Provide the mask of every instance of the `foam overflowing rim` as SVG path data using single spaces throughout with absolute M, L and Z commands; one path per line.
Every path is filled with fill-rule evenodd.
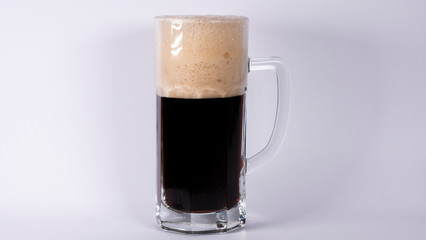
M 177 21 L 175 20 L 183 21 L 187 21 L 191 22 L 191 21 L 214 22 L 244 22 L 248 21 L 248 18 L 244 16 L 224 15 L 164 15 L 160 16 L 156 16 L 154 19 L 157 21 Z

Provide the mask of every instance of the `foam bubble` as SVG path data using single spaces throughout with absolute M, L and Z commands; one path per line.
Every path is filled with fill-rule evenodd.
M 206 98 L 227 97 L 241 95 L 245 92 L 248 62 L 247 55 L 247 34 L 248 19 L 244 17 L 232 16 L 220 16 L 209 15 L 205 16 L 164 16 L 156 18 L 155 74 L 157 94 L 164 97 L 191 98 Z

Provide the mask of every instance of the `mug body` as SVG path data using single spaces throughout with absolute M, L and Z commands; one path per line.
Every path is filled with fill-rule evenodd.
M 247 47 L 248 43 L 248 19 L 244 17 L 230 16 L 163 16 L 155 18 L 155 78 L 157 94 L 157 220 L 163 229 L 189 233 L 224 232 L 244 225 L 246 220 L 246 210 L 245 177 L 246 173 L 245 138 L 246 123 L 245 118 L 245 96 L 248 67 Z

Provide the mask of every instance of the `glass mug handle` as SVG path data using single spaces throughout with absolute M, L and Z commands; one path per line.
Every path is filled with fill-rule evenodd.
M 258 71 L 275 71 L 277 87 L 277 99 L 276 112 L 273 129 L 270 137 L 265 147 L 259 152 L 247 159 L 248 167 L 247 167 L 249 175 L 266 163 L 266 159 L 274 159 L 278 154 L 283 144 L 287 129 L 289 120 L 290 102 L 290 87 L 289 70 L 287 65 L 284 60 L 278 57 L 272 57 L 268 58 L 250 58 L 248 70 L 249 72 Z

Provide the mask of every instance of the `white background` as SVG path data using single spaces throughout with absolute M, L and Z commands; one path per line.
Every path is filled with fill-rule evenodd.
M 0 1 L 0 239 L 181 239 L 186 238 L 261 239 L 426 239 L 426 9 L 426 3 L 420 0 L 400 1 L 313 1 L 279 0 L 245 1 L 129 1 L 4 1 Z M 227 234 L 192 237 L 160 231 L 154 217 L 155 169 L 155 93 L 153 75 L 153 16 L 164 14 L 223 14 L 244 15 L 250 18 L 250 57 L 277 56 L 285 58 L 291 67 L 293 105 L 286 143 L 278 157 L 247 178 L 248 204 L 248 220 L 245 229 Z M 274 114 L 274 87 L 272 73 L 254 73 L 249 76 L 248 103 L 248 151 L 250 156 L 263 147 L 270 133 Z

